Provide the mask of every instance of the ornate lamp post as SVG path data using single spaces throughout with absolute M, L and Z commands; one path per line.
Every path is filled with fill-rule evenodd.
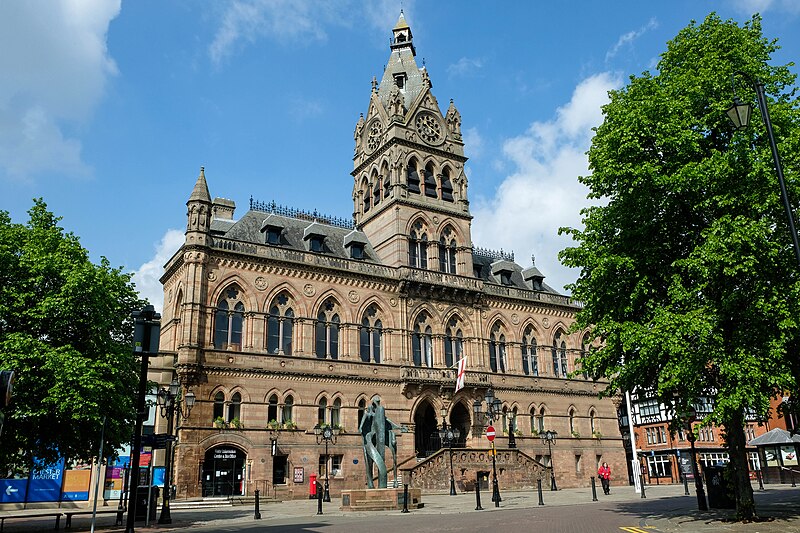
M 760 80 L 754 79 L 742 71 L 736 72 L 745 79 L 755 91 L 760 112 L 764 121 L 780 187 L 782 199 L 786 213 L 797 262 L 800 266 L 800 244 L 797 233 L 795 221 L 784 178 L 783 171 L 774 135 L 766 100 L 764 86 Z M 747 128 L 753 108 L 751 104 L 741 102 L 734 94 L 734 101 L 732 106 L 726 111 L 736 130 Z
M 552 446 L 556 442 L 557 432 L 552 430 L 546 430 L 541 433 L 542 441 L 548 445 L 548 453 L 550 458 L 551 480 L 551 491 L 558 491 L 557 487 L 554 472 L 554 462 L 552 454 Z
M 685 412 L 681 414 L 681 418 L 685 420 L 687 432 L 687 438 L 690 442 L 691 456 L 691 464 L 695 485 L 698 504 L 698 509 L 702 511 L 707 511 L 708 507 L 702 481 L 699 474 L 699 469 L 696 460 L 696 451 L 695 444 L 696 438 L 693 431 L 692 424 L 696 419 L 696 411 L 694 407 L 689 407 Z
M 459 429 L 448 425 L 446 419 L 447 409 L 443 407 L 440 412 L 442 419 L 442 427 L 439 431 L 439 435 L 442 442 L 449 447 L 450 475 L 450 495 L 456 495 L 453 465 L 453 443 L 460 437 L 460 433 Z
M 164 492 L 162 503 L 162 507 L 158 523 L 163 524 L 171 524 L 171 517 L 169 505 L 170 496 L 173 443 L 171 439 L 173 434 L 173 422 L 175 417 L 187 419 L 195 403 L 195 394 L 189 389 L 185 394 L 182 402 L 180 396 L 180 386 L 176 379 L 173 379 L 168 388 L 162 388 L 158 391 L 157 400 L 161 416 L 167 418 L 167 431 L 168 439 L 166 444 L 165 453 Z
M 508 444 L 509 448 L 516 448 L 515 429 L 515 417 L 513 411 L 508 411 L 506 414 L 507 419 L 508 435 Z
M 316 441 L 318 445 L 324 442 L 325 446 L 325 480 L 323 502 L 330 502 L 329 483 L 329 463 L 328 444 L 336 444 L 336 440 L 340 432 L 339 428 L 333 428 L 329 425 L 320 426 L 318 423 L 314 428 L 314 432 L 316 437 Z
M 486 412 L 482 414 L 482 401 L 476 400 L 473 404 L 474 418 L 477 425 L 482 419 L 491 424 L 502 415 L 501 407 L 502 403 L 501 400 L 495 397 L 493 389 L 491 387 L 487 389 L 485 396 L 486 408 Z M 493 491 L 492 500 L 495 504 L 495 507 L 499 507 L 499 503 L 501 500 L 496 470 L 496 463 L 494 443 L 492 440 L 492 461 L 493 483 Z

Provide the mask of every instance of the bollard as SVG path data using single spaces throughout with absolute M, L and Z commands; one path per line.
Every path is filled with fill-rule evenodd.
M 688 478 L 686 474 L 684 472 L 683 477 L 683 482 L 685 491 L 685 495 L 690 495 L 690 492 L 688 486 Z
M 408 483 L 404 484 L 404 496 L 402 513 L 409 513 L 408 504 L 408 497 L 409 499 L 408 490 Z
M 592 497 L 592 501 L 598 501 L 596 491 L 596 485 L 595 478 L 593 475 L 591 478 Z
M 317 487 L 316 485 L 317 493 L 317 503 L 318 501 L 317 510 L 317 515 L 322 515 L 323 513 L 323 492 L 322 488 L 321 483 L 317 482 Z
M 644 474 L 640 474 L 641 492 L 641 497 L 642 499 L 646 498 L 645 487 L 645 481 Z
M 254 493 L 255 499 L 255 504 L 254 519 L 261 519 L 261 515 L 259 505 L 259 491 L 257 488 Z
M 482 505 L 481 507 L 480 492 L 480 476 L 478 473 L 476 476 L 476 483 L 475 487 L 476 497 L 476 506 L 475 510 L 478 511 L 483 510 Z
M 537 479 L 537 484 L 538 496 L 539 500 L 538 505 L 544 505 L 542 487 L 542 483 L 541 479 Z
M 757 471 L 757 477 L 759 485 L 759 490 L 761 490 L 761 491 L 765 490 L 763 483 L 763 478 L 761 469 L 760 469 L 758 470 Z

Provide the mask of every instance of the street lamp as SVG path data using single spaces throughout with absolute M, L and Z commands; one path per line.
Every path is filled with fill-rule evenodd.
M 182 402 L 180 398 L 180 386 L 177 380 L 173 379 L 168 388 L 161 388 L 157 394 L 157 403 L 160 408 L 160 415 L 167 418 L 167 439 L 165 453 L 164 492 L 161 513 L 158 520 L 160 524 L 171 524 L 171 518 L 169 505 L 171 484 L 172 452 L 173 448 L 172 438 L 173 430 L 173 421 L 175 416 L 187 419 L 195 403 L 195 394 L 189 389 L 185 394 Z
M 552 430 L 546 430 L 541 433 L 542 441 L 548 445 L 548 452 L 550 460 L 551 478 L 551 491 L 558 491 L 557 487 L 554 472 L 554 462 L 552 454 L 552 446 L 556 442 L 557 432 Z
M 501 400 L 495 397 L 493 389 L 490 386 L 485 393 L 486 412 L 482 414 L 482 404 L 480 400 L 476 400 L 473 404 L 474 418 L 477 425 L 483 418 L 491 424 L 502 415 L 501 407 L 502 403 Z M 493 481 L 493 489 L 492 500 L 495 504 L 495 507 L 499 507 L 499 503 L 501 500 L 496 470 L 496 453 L 493 439 L 491 442 Z
M 453 443 L 460 437 L 460 433 L 459 429 L 448 425 L 446 421 L 447 409 L 443 407 L 440 412 L 442 419 L 442 427 L 439 431 L 439 435 L 442 442 L 449 447 L 450 475 L 450 495 L 456 495 L 453 466 Z
M 330 502 L 329 483 L 329 462 L 328 447 L 329 443 L 336 444 L 336 439 L 340 432 L 339 427 L 333 428 L 329 425 L 320 426 L 318 423 L 314 428 L 317 444 L 325 443 L 325 469 L 326 475 L 325 480 L 323 502 Z
M 735 72 L 743 77 L 755 91 L 760 112 L 764 121 L 780 187 L 782 199 L 786 213 L 797 262 L 800 266 L 800 243 L 798 239 L 794 217 L 786 186 L 782 167 L 767 106 L 765 94 L 764 85 L 760 80 L 754 79 L 742 71 Z M 748 127 L 752 109 L 752 104 L 742 102 L 735 95 L 735 81 L 734 84 L 734 101 L 732 106 L 726 111 L 736 130 Z
M 696 493 L 698 504 L 698 509 L 702 511 L 707 511 L 708 507 L 702 481 L 699 474 L 699 469 L 696 460 L 696 451 L 695 444 L 696 438 L 693 431 L 692 424 L 696 419 L 696 409 L 690 406 L 686 411 L 678 415 L 685 423 L 687 431 L 687 438 L 690 442 L 691 456 L 691 463 L 693 475 L 695 483 Z
M 515 413 L 512 411 L 508 411 L 506 414 L 507 419 L 508 435 L 508 444 L 509 448 L 516 448 L 515 429 Z

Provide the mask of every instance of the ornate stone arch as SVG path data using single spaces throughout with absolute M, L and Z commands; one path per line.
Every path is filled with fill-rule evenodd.
M 234 284 L 238 286 L 241 291 L 240 299 L 245 305 L 245 312 L 258 310 L 258 303 L 256 295 L 256 291 L 246 280 L 236 273 L 231 273 L 223 279 L 219 281 L 210 295 L 208 303 L 211 307 L 216 307 L 221 296 Z

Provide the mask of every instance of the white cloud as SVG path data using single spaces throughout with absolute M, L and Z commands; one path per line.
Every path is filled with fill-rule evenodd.
M 106 38 L 110 22 L 120 13 L 121 0 L 52 0 L 45 9 L 37 2 L 0 2 L 0 76 L 0 159 L 0 178 L 4 175 L 17 180 L 30 180 L 38 173 L 55 169 L 75 175 L 86 175 L 91 171 L 81 160 L 81 142 L 64 134 L 64 126 L 86 120 L 103 95 L 108 77 L 117 74 L 116 65 L 108 54 Z
M 448 76 L 455 77 L 474 74 L 475 72 L 483 67 L 483 61 L 478 58 L 472 58 L 462 57 L 455 63 L 448 66 L 447 69 Z
M 606 54 L 605 60 L 608 61 L 616 55 L 624 46 L 631 45 L 633 41 L 640 37 L 649 30 L 657 28 L 659 23 L 653 18 L 651 18 L 646 25 L 637 30 L 634 30 L 620 36 L 617 42 Z
M 143 264 L 134 272 L 133 281 L 141 297 L 146 299 L 155 307 L 156 311 L 161 312 L 163 304 L 163 289 L 159 279 L 163 274 L 163 268 L 166 263 L 185 241 L 183 230 L 168 229 L 160 241 L 155 247 L 155 254 L 152 259 Z
M 547 276 L 545 282 L 559 290 L 576 279 L 577 274 L 560 265 L 557 256 L 559 251 L 574 244 L 568 237 L 558 235 L 559 226 L 581 227 L 579 210 L 588 204 L 586 197 L 588 190 L 576 180 L 578 176 L 588 174 L 587 152 L 593 135 L 592 128 L 602 123 L 602 105 L 608 101 L 607 92 L 623 83 L 618 77 L 606 72 L 598 74 L 584 80 L 575 88 L 570 102 L 557 110 L 555 118 L 546 122 L 534 122 L 523 135 L 509 139 L 504 143 L 503 152 L 514 171 L 504 179 L 492 199 L 482 202 L 474 209 L 473 240 L 477 246 L 489 246 L 494 249 L 515 250 L 515 260 L 524 267 L 529 266 L 528 254 L 535 254 L 537 267 Z
M 221 16 L 221 25 L 209 47 L 209 55 L 214 64 L 219 65 L 238 48 L 265 38 L 274 38 L 288 40 L 323 40 L 327 38 L 326 28 L 333 26 L 347 26 L 358 24 L 360 18 L 371 26 L 386 31 L 394 25 L 399 15 L 399 7 L 396 0 L 380 0 L 373 2 L 344 1 L 332 2 L 322 2 L 314 0 L 233 0 L 228 2 Z M 407 0 L 403 7 L 407 16 L 413 2 Z
M 749 16 L 755 13 L 764 13 L 769 10 L 786 12 L 796 14 L 800 14 L 800 3 L 796 0 L 731 0 L 735 9 L 744 14 Z
M 462 134 L 462 138 L 467 152 L 467 156 L 473 159 L 479 158 L 484 152 L 484 142 L 476 126 L 463 130 Z

